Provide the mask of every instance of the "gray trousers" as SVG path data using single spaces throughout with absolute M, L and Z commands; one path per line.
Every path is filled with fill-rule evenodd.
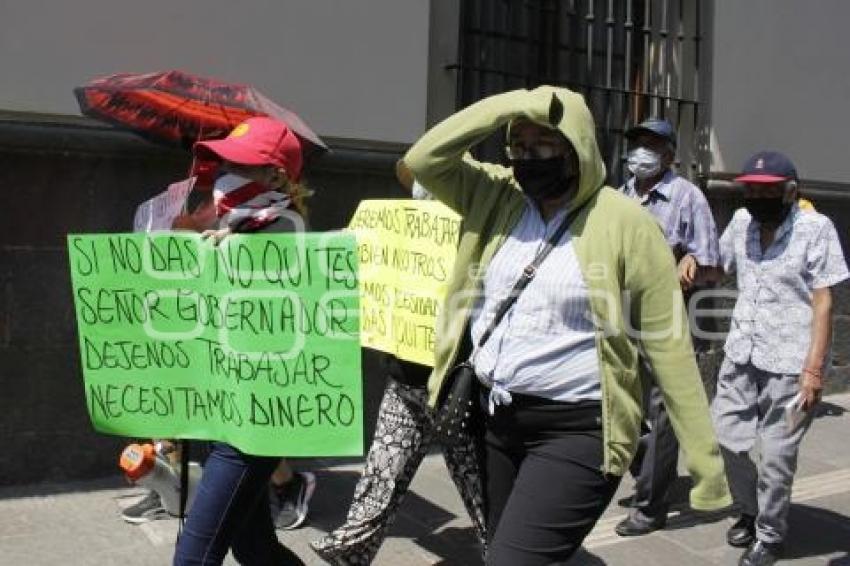
M 717 392 L 711 408 L 717 435 L 724 457 L 731 494 L 742 513 L 755 516 L 757 538 L 768 543 L 781 543 L 787 534 L 787 517 L 790 505 L 792 483 L 796 469 L 799 444 L 812 420 L 810 414 L 796 430 L 791 431 L 786 423 L 784 406 L 799 392 L 798 376 L 765 372 L 749 364 L 738 365 L 725 358 L 718 377 Z M 758 447 L 758 464 L 751 459 L 750 452 Z

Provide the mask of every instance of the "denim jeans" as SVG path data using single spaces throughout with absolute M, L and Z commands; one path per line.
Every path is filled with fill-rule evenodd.
M 279 461 L 278 457 L 261 457 L 248 455 L 225 443 L 213 443 L 193 505 L 177 543 L 173 562 L 174 566 L 221 565 L 229 549 L 240 564 L 247 566 L 274 566 L 303 565 L 301 560 L 278 541 L 270 514 L 268 488 L 270 477 Z

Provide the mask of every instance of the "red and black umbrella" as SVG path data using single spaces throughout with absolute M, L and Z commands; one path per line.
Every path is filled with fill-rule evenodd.
M 241 122 L 253 116 L 268 116 L 283 121 L 305 142 L 307 153 L 328 151 L 328 147 L 295 113 L 279 106 L 250 85 L 223 82 L 173 70 L 165 72 L 142 74 L 119 73 L 96 79 L 84 86 L 75 88 L 74 92 L 83 114 L 131 129 L 155 140 L 180 143 L 187 147 L 198 140 L 221 138 Z

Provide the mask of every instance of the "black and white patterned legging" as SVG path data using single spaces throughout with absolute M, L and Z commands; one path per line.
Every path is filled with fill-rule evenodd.
M 390 378 L 384 392 L 375 433 L 362 476 L 358 482 L 345 524 L 310 544 L 318 554 L 333 564 L 363 565 L 371 562 L 381 545 L 415 474 L 431 443 L 433 435 L 433 422 L 432 413 L 427 404 L 427 390 L 423 387 L 415 387 L 400 383 Z M 446 464 L 470 517 L 483 551 L 486 540 L 482 482 L 473 441 L 470 436 L 469 441 L 459 446 L 442 448 Z

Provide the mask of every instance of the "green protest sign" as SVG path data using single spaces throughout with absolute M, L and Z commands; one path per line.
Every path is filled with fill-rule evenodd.
M 192 233 L 68 235 L 69 255 L 87 404 L 94 427 L 102 432 L 127 436 L 222 440 L 250 454 L 301 456 L 361 455 L 363 440 L 357 263 L 354 235 L 335 233 L 232 236 L 216 247 Z

